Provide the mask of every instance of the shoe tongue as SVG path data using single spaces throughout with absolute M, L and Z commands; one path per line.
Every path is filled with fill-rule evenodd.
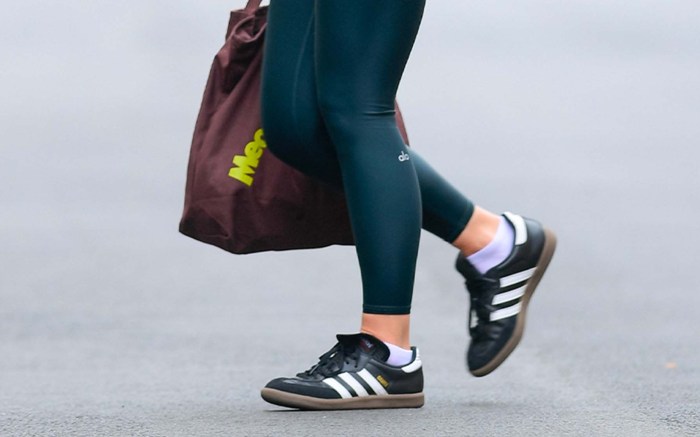
M 347 335 L 340 334 L 336 336 L 340 343 L 347 346 L 353 346 L 357 347 L 364 352 L 381 361 L 385 361 L 389 358 L 390 352 L 388 347 L 380 340 L 368 334 L 362 333 L 357 334 Z

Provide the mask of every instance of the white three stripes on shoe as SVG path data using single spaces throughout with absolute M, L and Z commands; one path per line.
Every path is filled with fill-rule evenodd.
M 520 311 L 521 307 L 521 303 L 519 302 L 512 306 L 501 309 L 495 311 L 490 314 L 490 321 L 495 321 L 510 317 L 517 315 Z
M 355 379 L 348 373 L 343 373 L 338 375 L 341 379 L 347 383 L 355 392 L 360 397 L 364 396 L 368 396 L 369 394 L 359 382 Z
M 534 273 L 537 267 L 533 267 L 533 268 L 526 270 L 507 276 L 500 278 L 500 288 L 505 288 L 507 287 L 529 279 Z
M 368 384 L 377 395 L 386 395 L 388 394 L 384 388 L 374 376 L 365 369 L 364 369 L 356 374 L 360 377 Z
M 505 303 L 519 298 L 523 296 L 525 292 L 526 284 L 520 287 L 507 292 L 501 293 L 494 296 L 492 301 L 492 305 L 497 305 Z
M 373 394 L 378 395 L 386 395 L 388 394 L 382 385 L 377 380 L 374 376 L 373 377 L 365 368 L 356 374 L 347 372 L 342 373 L 335 377 L 325 379 L 322 381 L 332 388 L 344 399 L 355 397 L 365 397 Z M 374 393 L 369 393 L 356 378 L 360 378 L 369 385 Z M 343 381 L 357 394 L 354 395 L 343 386 L 338 380 L 339 379 Z
M 341 398 L 345 399 L 353 397 L 347 389 L 341 384 L 333 378 L 327 378 L 322 381 L 335 390 L 341 397 Z
M 503 288 L 527 281 L 534 274 L 536 267 L 504 277 L 500 279 L 500 287 Z M 522 286 L 512 290 L 495 295 L 492 300 L 492 305 L 498 305 L 516 300 L 523 296 L 527 285 L 523 284 Z M 491 313 L 489 317 L 491 321 L 496 321 L 517 315 L 520 311 L 522 303 L 518 302 L 511 306 L 497 310 Z

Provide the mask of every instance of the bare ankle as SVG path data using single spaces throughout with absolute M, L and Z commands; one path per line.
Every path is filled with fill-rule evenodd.
M 360 331 L 364 333 L 369 334 L 384 342 L 398 346 L 405 349 L 410 349 L 410 340 L 409 336 L 410 324 L 410 315 L 399 315 L 373 314 L 363 313 Z
M 471 218 L 464 229 L 452 244 L 460 250 L 464 256 L 468 256 L 473 254 L 482 249 L 492 241 L 497 231 L 500 221 L 500 216 L 486 210 L 477 206 Z

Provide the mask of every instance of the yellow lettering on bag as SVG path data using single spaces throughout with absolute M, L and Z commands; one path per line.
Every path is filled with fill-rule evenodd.
M 250 187 L 254 181 L 253 177 L 258 166 L 263 153 L 267 146 L 264 137 L 263 129 L 258 129 L 254 135 L 254 139 L 245 146 L 244 151 L 244 155 L 235 155 L 232 162 L 234 165 L 229 171 L 228 175 L 232 178 L 238 180 L 246 185 Z

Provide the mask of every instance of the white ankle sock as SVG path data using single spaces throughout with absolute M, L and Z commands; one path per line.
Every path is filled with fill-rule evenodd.
M 404 349 L 390 343 L 384 342 L 384 343 L 388 348 L 390 352 L 390 355 L 386 362 L 390 365 L 395 366 L 402 366 L 407 364 L 411 362 L 413 355 L 413 351 Z
M 514 229 L 502 215 L 499 226 L 493 240 L 485 247 L 473 254 L 468 256 L 467 259 L 482 275 L 492 268 L 504 261 L 510 254 L 513 248 L 514 242 Z

